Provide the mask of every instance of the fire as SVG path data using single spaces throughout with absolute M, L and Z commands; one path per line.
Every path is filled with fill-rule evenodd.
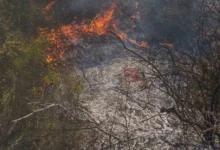
M 65 36 L 70 37 L 72 41 L 72 43 L 77 44 L 79 40 L 81 40 L 83 35 L 89 35 L 93 34 L 100 35 L 107 35 L 109 30 L 112 29 L 116 34 L 119 37 L 123 40 L 125 40 L 134 44 L 137 46 L 142 47 L 149 48 L 147 42 L 143 42 L 139 43 L 135 40 L 131 39 L 124 33 L 119 30 L 116 25 L 113 21 L 113 15 L 117 6 L 115 5 L 117 4 L 113 4 L 110 9 L 105 12 L 103 16 L 99 14 L 89 23 L 91 24 L 86 24 L 85 21 L 79 25 L 74 21 L 69 25 L 62 26 L 61 29 Z M 136 14 L 131 17 L 133 18 L 137 17 L 136 16 Z
M 65 43 L 62 39 L 62 35 L 60 31 L 58 30 L 53 30 L 55 29 L 50 30 L 46 28 L 39 28 L 38 30 L 40 35 L 46 38 L 49 42 L 51 46 L 46 48 L 48 53 L 46 58 L 46 62 L 48 63 L 55 62 L 59 59 L 61 58 L 62 60 L 63 56 L 64 52 L 65 54 Z
M 51 10 L 52 6 L 53 7 L 55 3 L 55 1 L 53 0 L 45 7 L 45 11 L 47 11 Z
M 125 40 L 137 46 L 145 48 L 149 48 L 149 47 L 148 43 L 143 41 L 140 43 L 139 43 L 135 40 L 131 39 L 124 33 L 119 31 L 119 30 L 116 26 L 115 24 L 114 27 L 116 34 L 120 39 Z
M 161 45 L 171 48 L 173 48 L 173 44 L 166 42 L 162 43 Z
M 48 55 L 47 56 L 46 61 L 47 63 L 51 63 L 52 61 L 56 61 L 55 60 L 52 56 Z
M 61 29 L 65 36 L 66 36 L 70 37 L 73 41 L 73 43 L 75 43 L 84 35 L 94 34 L 99 35 L 106 35 L 109 30 L 111 24 L 112 18 L 113 20 L 113 15 L 116 8 L 116 4 L 113 4 L 110 9 L 105 12 L 103 16 L 99 15 L 101 14 L 96 15 L 96 17 L 88 24 L 84 23 L 87 21 L 84 21 L 80 24 L 79 25 L 74 21 L 69 25 L 62 26 Z
M 65 51 L 66 47 L 65 44 L 67 43 L 76 45 L 86 37 L 94 36 L 95 35 L 99 36 L 102 35 L 106 35 L 106 37 L 109 33 L 113 32 L 120 38 L 137 46 L 145 48 L 149 48 L 148 43 L 143 41 L 139 42 L 133 39 L 129 38 L 127 34 L 123 32 L 118 28 L 116 24 L 116 20 L 114 18 L 114 14 L 116 10 L 117 6 L 115 2 L 111 7 L 102 14 L 98 14 L 91 20 L 84 20 L 80 23 L 75 22 L 76 18 L 75 16 L 74 19 L 75 19 L 71 24 L 67 25 L 63 25 L 57 30 L 52 29 L 51 31 L 48 31 L 48 29 L 39 29 L 40 33 L 46 37 L 52 46 L 48 48 L 48 54 L 46 60 L 49 63 L 57 61 L 57 59 L 62 59 L 64 56 Z M 44 10 L 50 10 L 51 8 L 55 3 L 55 1 L 51 1 Z M 138 13 L 134 15 L 130 17 L 134 19 L 136 18 Z M 138 8 L 139 3 L 136 3 L 136 8 Z
M 96 16 L 89 26 L 87 25 L 83 26 L 83 28 L 84 32 L 90 33 L 88 32 L 99 34 L 97 35 L 101 35 L 106 34 L 110 26 L 110 21 L 112 20 L 113 16 L 116 6 L 114 3 L 111 8 L 105 13 L 103 17 L 102 17 L 99 15 Z
M 136 4 L 136 9 L 138 9 L 139 5 L 138 1 Z
M 135 14 L 131 16 L 131 19 L 135 19 L 136 18 L 136 14 Z

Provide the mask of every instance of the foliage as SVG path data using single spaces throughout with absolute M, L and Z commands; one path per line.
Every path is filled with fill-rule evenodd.
M 0 0 L 0 16 L 1 20 L 0 27 L 0 97 L 0 149 L 63 149 L 71 147 L 72 148 L 79 149 L 78 141 L 80 140 L 83 145 L 83 140 L 86 136 L 83 131 L 79 131 L 73 128 L 82 127 L 83 121 L 79 123 L 74 123 L 71 119 L 70 114 L 66 115 L 65 110 L 58 106 L 59 103 L 64 103 L 68 106 L 81 107 L 75 94 L 79 95 L 83 88 L 82 85 L 83 83 L 81 78 L 74 77 L 67 72 L 63 72 L 64 69 L 58 63 L 52 64 L 48 63 L 46 59 L 49 53 L 47 50 L 51 43 L 44 37 L 37 33 L 38 28 L 56 28 L 57 25 L 54 22 L 53 12 L 45 12 L 45 7 L 48 1 L 38 1 L 14 0 L 6 1 Z M 71 94 L 64 92 L 62 86 L 68 87 L 65 89 L 72 92 Z M 65 76 L 67 80 L 72 82 L 63 82 L 63 78 Z M 46 107 L 51 104 L 54 104 L 54 107 Z M 12 121 L 17 119 L 20 121 Z M 36 113 L 32 112 L 40 111 Z M 61 93 L 63 94 L 61 98 Z

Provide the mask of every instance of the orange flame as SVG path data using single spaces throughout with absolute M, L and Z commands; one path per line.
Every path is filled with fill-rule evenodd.
M 83 26 L 83 28 L 84 32 L 90 33 L 88 32 L 99 34 L 97 35 L 102 35 L 107 33 L 108 30 L 110 25 L 110 21 L 112 20 L 113 16 L 113 14 L 116 8 L 116 4 L 113 4 L 111 8 L 105 13 L 103 17 L 102 17 L 99 15 L 96 16 L 89 26 L 87 25 Z
M 51 63 L 52 61 L 56 61 L 55 60 L 51 55 L 47 55 L 46 61 L 47 63 Z
M 77 24 L 74 20 L 71 24 L 67 25 L 62 25 L 60 29 L 62 30 L 56 30 L 52 29 L 51 31 L 48 31 L 48 29 L 42 29 L 44 28 L 39 29 L 40 33 L 46 37 L 52 46 L 48 48 L 49 55 L 48 53 L 46 60 L 48 63 L 55 62 L 59 59 L 63 57 L 64 57 L 65 50 L 66 48 L 65 43 L 68 42 L 71 44 L 77 45 L 83 38 L 84 36 L 101 35 L 106 35 L 108 34 L 110 30 L 116 34 L 117 36 L 123 40 L 127 41 L 137 46 L 145 48 L 149 48 L 148 43 L 143 41 L 139 42 L 133 39 L 129 38 L 127 34 L 119 30 L 118 26 L 117 28 L 113 15 L 116 10 L 117 6 L 115 3 L 103 14 L 104 15 L 98 14 L 90 21 L 86 20 L 84 20 L 79 24 Z M 55 1 L 51 1 L 44 10 L 50 10 L 51 8 L 55 3 Z M 138 13 L 134 15 L 130 17 L 134 19 L 136 18 Z M 136 3 L 136 8 L 138 8 L 139 3 Z M 66 41 L 63 37 L 63 36 L 68 37 Z M 73 18 L 76 19 L 76 17 Z
M 114 28 L 116 32 L 116 34 L 120 39 L 128 41 L 133 44 L 137 46 L 145 48 L 149 48 L 149 47 L 148 43 L 143 41 L 140 43 L 139 43 L 135 40 L 131 39 L 124 33 L 120 32 L 116 26 L 115 24 L 114 27 Z
M 139 5 L 138 1 L 136 4 L 136 9 L 138 9 Z
M 55 29 L 50 30 L 46 28 L 38 28 L 39 34 L 44 37 L 49 41 L 50 45 L 50 47 L 47 47 L 48 55 L 47 53 L 46 62 L 48 63 L 55 62 L 59 59 L 62 58 L 65 51 L 65 46 L 64 42 L 61 37 L 62 37 L 61 32 L 58 30 L 53 30 Z
M 166 42 L 162 43 L 161 45 L 171 48 L 173 48 L 173 44 Z
M 135 14 L 131 16 L 131 19 L 135 19 L 136 18 L 136 14 Z
M 102 17 L 100 14 L 96 15 L 96 17 L 89 23 L 91 24 L 86 24 L 84 20 L 80 25 L 76 24 L 75 20 L 74 22 L 73 22 L 69 25 L 62 26 L 61 29 L 65 36 L 66 36 L 70 37 L 73 41 L 74 43 L 78 41 L 84 33 L 84 35 L 92 34 L 103 35 L 107 34 L 108 31 L 110 27 L 114 12 L 116 8 L 116 4 L 113 4 L 110 9 L 106 11 L 104 15 Z
M 45 10 L 46 12 L 50 10 L 51 10 L 52 6 L 53 7 L 55 3 L 55 1 L 51 1 L 45 8 Z

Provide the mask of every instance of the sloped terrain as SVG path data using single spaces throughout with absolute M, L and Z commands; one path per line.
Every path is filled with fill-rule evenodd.
M 182 139 L 177 134 L 183 132 L 177 121 L 168 114 L 159 112 L 162 107 L 169 108 L 173 105 L 169 97 L 156 88 L 160 85 L 151 74 L 149 66 L 140 63 L 139 60 L 129 55 L 129 53 L 123 50 L 120 51 L 120 46 L 116 47 L 116 46 L 96 47 L 96 52 L 90 49 L 94 54 L 85 58 L 88 63 L 90 60 L 89 66 L 82 68 L 78 70 L 80 74 L 84 74 L 86 84 L 85 85 L 86 88 L 81 96 L 81 100 L 89 109 L 91 117 L 95 120 L 96 124 L 100 130 L 96 133 L 99 138 L 96 142 L 96 149 L 106 148 L 107 149 L 111 147 L 117 149 L 138 149 L 136 150 L 145 149 L 169 149 L 173 147 L 166 141 L 177 141 Z M 126 68 L 135 68 L 139 70 L 139 76 L 144 73 L 145 80 L 140 77 L 138 81 L 132 82 L 126 82 L 124 70 Z M 101 62 L 100 61 L 93 61 L 98 54 L 97 60 L 102 56 L 112 59 L 106 59 Z M 90 55 L 91 54 L 84 53 L 84 55 Z M 111 54 L 116 57 L 111 58 Z M 110 55 L 110 58 L 106 56 Z M 118 59 L 117 56 L 121 56 Z

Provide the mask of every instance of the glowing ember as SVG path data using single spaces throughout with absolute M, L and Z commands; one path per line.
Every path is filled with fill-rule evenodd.
M 44 37 L 49 41 L 50 45 L 50 47 L 47 47 L 48 54 L 46 58 L 46 62 L 51 63 L 51 62 L 55 62 L 60 59 L 62 59 L 65 51 L 64 48 L 65 50 L 65 43 L 62 39 L 62 35 L 60 31 L 58 30 L 53 30 L 55 29 L 50 30 L 46 28 L 40 28 L 38 29 L 40 34 L 40 35 Z
M 55 3 L 55 1 L 51 1 L 45 8 L 45 11 L 47 11 L 51 10 L 52 6 L 53 7 Z
M 136 4 L 136 9 L 138 9 L 139 5 L 138 1 Z
M 48 54 L 46 59 L 47 63 L 49 63 L 53 61 L 55 61 L 53 57 L 49 55 Z
M 166 42 L 162 43 L 161 45 L 171 48 L 173 48 L 173 44 Z
M 133 19 L 137 18 L 136 17 L 136 14 L 135 14 L 130 17 Z

